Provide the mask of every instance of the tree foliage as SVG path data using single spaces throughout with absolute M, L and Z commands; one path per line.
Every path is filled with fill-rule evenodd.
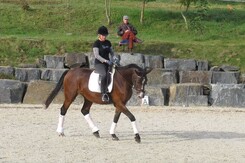
M 180 2 L 182 7 L 182 5 L 185 6 L 186 6 L 186 12 L 187 12 L 189 8 L 191 3 L 195 3 L 194 4 L 199 0 L 179 0 L 179 4 Z
M 179 0 L 179 4 L 180 2 L 182 7 L 182 5 L 186 6 L 186 10 L 185 11 L 187 12 L 189 8 L 191 3 L 193 3 L 195 6 L 195 10 L 194 10 L 192 15 L 188 18 L 185 16 L 183 12 L 181 12 L 181 14 L 185 22 L 186 28 L 191 30 L 195 32 L 203 34 L 204 32 L 205 27 L 202 22 L 207 16 L 208 14 L 208 9 L 209 9 L 208 5 L 208 0 Z M 188 22 L 187 18 L 188 20 L 189 18 L 189 24 Z

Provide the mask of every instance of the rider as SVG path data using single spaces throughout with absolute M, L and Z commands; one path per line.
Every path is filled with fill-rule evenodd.
M 107 75 L 108 67 L 112 65 L 112 63 L 110 60 L 109 54 L 110 54 L 112 59 L 114 56 L 114 52 L 110 41 L 105 39 L 108 35 L 108 29 L 104 26 L 100 26 L 97 32 L 98 34 L 98 39 L 94 42 L 93 47 L 93 51 L 95 58 L 95 71 L 100 74 L 101 78 L 101 86 L 102 100 L 103 102 L 107 102 L 109 101 L 109 97 L 107 93 Z

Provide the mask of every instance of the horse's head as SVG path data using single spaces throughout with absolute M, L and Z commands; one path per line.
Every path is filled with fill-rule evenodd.
M 145 86 L 147 83 L 147 74 L 151 72 L 152 70 L 152 68 L 146 68 L 142 70 L 135 70 L 135 74 L 133 76 L 133 84 L 135 89 L 137 93 L 139 98 L 143 98 L 145 93 Z

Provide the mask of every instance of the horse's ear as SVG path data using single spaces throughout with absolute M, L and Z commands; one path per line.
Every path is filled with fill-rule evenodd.
M 154 68 L 148 67 L 145 68 L 146 74 L 150 73 L 153 69 Z

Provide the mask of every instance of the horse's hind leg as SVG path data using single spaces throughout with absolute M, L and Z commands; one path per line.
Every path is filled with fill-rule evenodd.
M 91 106 L 93 103 L 84 98 L 84 103 L 82 108 L 81 111 L 84 116 L 85 119 L 89 125 L 89 127 L 90 127 L 92 131 L 94 136 L 98 138 L 100 137 L 99 133 L 99 129 L 98 128 L 94 123 L 89 113 L 90 111 Z
M 63 104 L 60 110 L 59 121 L 58 122 L 58 126 L 56 131 L 58 132 L 59 136 L 64 136 L 64 127 L 65 115 L 69 106 L 67 108 L 65 104 Z
M 58 132 L 59 136 L 64 136 L 64 128 L 65 114 L 66 114 L 68 109 L 70 105 L 73 101 L 77 95 L 77 94 L 72 95 L 74 96 L 66 96 L 67 94 L 65 93 L 65 100 L 61 108 L 60 109 L 60 113 L 59 117 L 58 126 L 56 131 Z

